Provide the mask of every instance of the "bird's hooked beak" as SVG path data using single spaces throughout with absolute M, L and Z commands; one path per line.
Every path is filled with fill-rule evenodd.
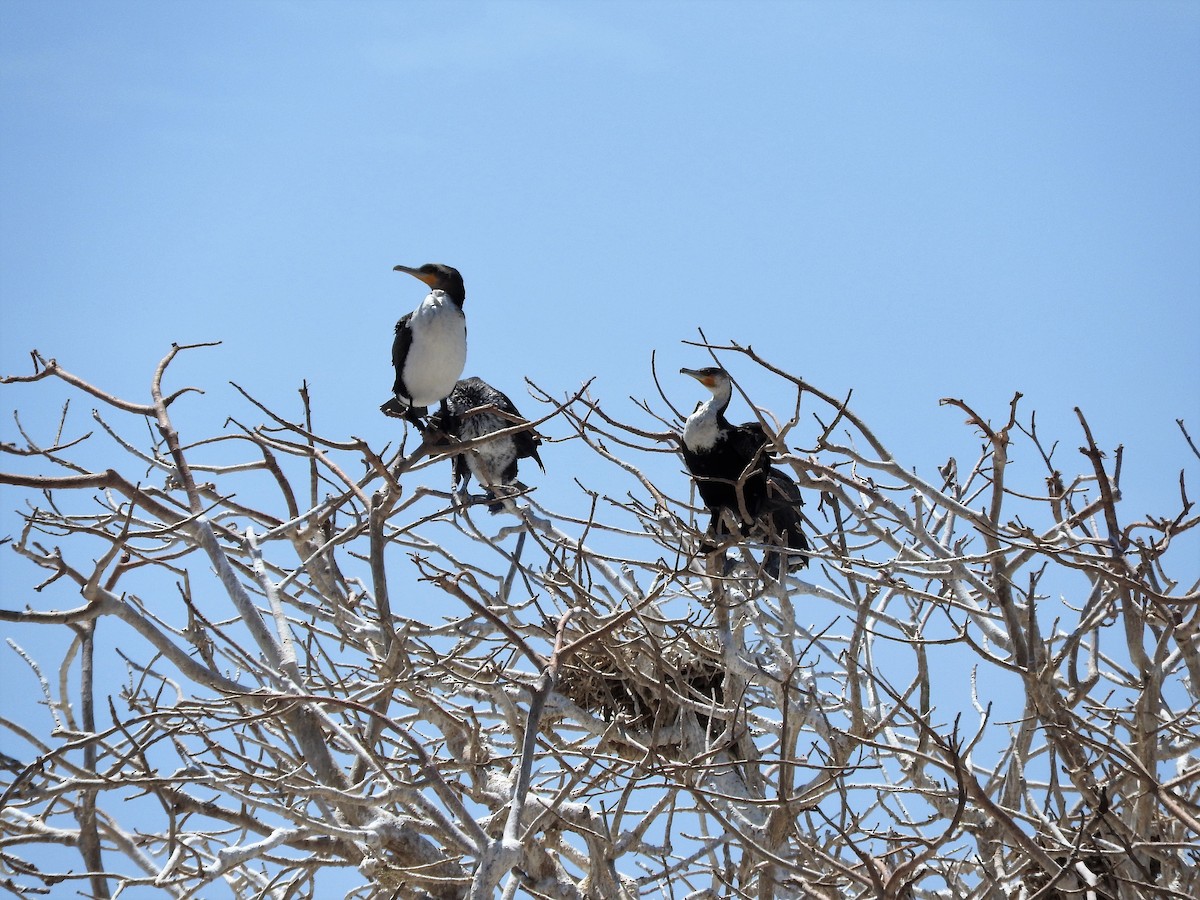
M 685 367 L 680 369 L 680 373 L 694 378 L 706 387 L 711 389 L 715 387 L 715 379 L 711 376 L 697 370 L 693 370 Z
M 402 265 L 396 265 L 393 270 L 409 274 L 425 283 L 432 288 L 437 288 L 440 281 L 439 273 L 433 272 L 422 271 L 418 269 Z

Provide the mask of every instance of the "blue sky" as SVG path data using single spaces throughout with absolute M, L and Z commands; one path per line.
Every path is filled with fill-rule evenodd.
M 319 429 L 335 439 L 358 434 L 378 447 L 398 433 L 376 408 L 389 395 L 391 326 L 425 291 L 391 266 L 443 261 L 463 271 L 471 336 L 467 372 L 487 378 L 535 415 L 523 378 L 561 396 L 595 376 L 593 392 L 613 414 L 635 417 L 629 397 L 653 397 L 651 351 L 676 406 L 691 409 L 697 385 L 674 372 L 707 359 L 683 340 L 739 341 L 833 395 L 854 391 L 854 407 L 904 463 L 928 473 L 952 454 L 973 460 L 977 439 L 938 398 L 953 395 L 1001 421 L 1014 391 L 1022 391 L 1071 472 L 1085 470 L 1073 407 L 1082 406 L 1102 447 L 1125 444 L 1126 517 L 1176 512 L 1179 470 L 1189 459 L 1174 420 L 1200 424 L 1200 3 L 718 3 L 0 2 L 0 373 L 26 373 L 32 347 L 112 391 L 139 401 L 170 342 L 224 341 L 177 363 L 172 387 L 196 383 L 209 391 L 176 407 L 185 440 L 214 432 L 228 413 L 254 421 L 228 380 L 293 413 L 300 382 L 310 382 Z M 39 435 L 51 434 L 61 404 L 39 385 L 3 391 L 0 438 L 13 441 L 12 409 Z M 574 443 L 545 447 L 546 473 L 523 473 L 558 508 L 588 459 Z M 732 357 L 730 367 L 760 404 L 786 415 L 792 396 Z M 5 606 L 23 605 L 31 574 L 0 547 Z M 1013 452 L 1023 486 L 1036 493 L 1043 474 L 1027 442 Z M 0 535 L 13 533 L 14 492 L 0 490 Z M 672 491 L 686 497 L 685 477 L 674 467 Z M 79 431 L 92 427 L 81 403 Z
M 387 394 L 390 322 L 420 299 L 420 286 L 390 272 L 394 263 L 450 262 L 465 273 L 471 331 L 469 369 L 519 393 L 522 376 L 562 392 L 595 375 L 599 397 L 646 396 L 651 349 L 670 373 L 698 356 L 680 344 L 702 326 L 713 340 L 737 339 L 836 394 L 854 388 L 859 410 L 917 464 L 941 462 L 940 438 L 960 421 L 935 401 L 953 393 L 998 416 L 1014 390 L 1066 429 L 1078 403 L 1097 421 L 1100 442 L 1178 456 L 1174 418 L 1196 419 L 1200 320 L 1200 9 L 1193 4 L 471 3 L 5 3 L 0 4 L 0 296 L 4 305 L 3 370 L 21 369 L 32 346 L 122 392 L 143 392 L 150 368 L 172 341 L 224 340 L 196 369 L 210 389 L 232 378 L 281 403 L 307 377 L 333 431 L 387 437 L 374 409 Z
M 637 416 L 629 397 L 653 397 L 651 351 L 676 406 L 690 410 L 697 386 L 675 371 L 705 361 L 684 339 L 737 340 L 834 395 L 854 391 L 853 405 L 903 462 L 928 472 L 952 454 L 973 458 L 977 439 L 938 398 L 957 395 L 996 420 L 1019 389 L 1071 472 L 1084 469 L 1073 406 L 1084 408 L 1102 448 L 1124 443 L 1127 514 L 1175 511 L 1178 471 L 1188 459 L 1174 419 L 1200 420 L 1200 6 L 1189 3 L 84 3 L 0 2 L 0 303 L 0 371 L 26 373 L 32 347 L 118 394 L 145 399 L 151 370 L 173 342 L 224 341 L 175 364 L 173 386 L 200 384 L 207 397 L 177 409 L 185 439 L 214 431 L 228 413 L 249 417 L 230 380 L 287 412 L 303 379 L 311 385 L 318 427 L 336 439 L 357 434 L 380 446 L 398 433 L 376 410 L 389 393 L 391 324 L 420 300 L 424 288 L 391 267 L 441 260 L 464 272 L 470 333 L 467 373 L 485 376 L 533 414 L 522 379 L 562 396 L 594 376 L 593 392 L 614 415 Z M 12 439 L 11 408 L 46 435 L 61 406 L 32 387 L 6 391 L 0 434 Z M 567 490 L 589 460 L 571 444 L 548 447 L 543 491 Z M 736 359 L 729 363 L 758 403 L 786 415 L 792 397 Z M 1028 489 L 1042 484 L 1036 454 L 1027 444 L 1013 450 Z M 15 502 L 0 494 L 4 523 Z

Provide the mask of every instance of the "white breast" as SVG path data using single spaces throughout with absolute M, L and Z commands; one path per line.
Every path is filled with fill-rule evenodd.
M 710 408 L 712 404 L 703 404 L 687 419 L 683 432 L 683 440 L 688 449 L 693 452 L 700 453 L 712 448 L 720 436 L 719 425 L 717 417 Z
M 464 313 L 443 291 L 435 290 L 428 295 L 414 313 L 409 323 L 412 330 L 412 340 L 404 367 L 403 380 L 409 392 L 412 405 L 420 407 L 436 403 L 447 397 L 464 370 L 466 355 L 466 326 Z

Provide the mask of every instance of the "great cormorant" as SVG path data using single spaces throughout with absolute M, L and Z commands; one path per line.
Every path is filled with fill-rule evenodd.
M 487 492 L 490 512 L 497 512 L 504 508 L 506 497 L 524 487 L 517 480 L 518 459 L 531 458 L 545 471 L 537 449 L 542 439 L 530 428 L 510 435 L 484 441 L 456 456 L 454 460 L 454 481 L 465 487 L 472 474 Z M 446 399 L 444 411 L 431 418 L 430 425 L 464 443 L 527 422 L 507 396 L 478 377 L 470 377 L 458 381 Z
M 732 397 L 732 382 L 727 372 L 718 366 L 695 370 L 684 368 L 679 371 L 696 379 L 713 393 L 710 399 L 700 403 L 685 424 L 682 437 L 682 455 L 703 502 L 712 514 L 709 531 L 716 539 L 730 535 L 725 510 L 731 515 L 741 536 L 754 538 L 795 551 L 789 557 L 789 569 L 807 565 L 809 544 L 803 532 L 800 508 L 802 501 L 798 488 L 791 478 L 773 467 L 766 433 L 759 421 L 733 426 L 724 415 Z M 780 552 L 771 550 L 765 562 L 767 573 L 778 578 L 780 566 Z
M 380 407 L 385 414 L 405 418 L 417 425 L 429 405 L 441 402 L 450 394 L 465 365 L 466 353 L 466 322 L 463 310 L 465 291 L 461 275 L 456 269 L 442 264 L 427 263 L 418 268 L 396 265 L 394 271 L 405 272 L 430 285 L 431 291 L 414 311 L 404 316 L 396 323 L 392 354 L 395 369 L 394 396 Z

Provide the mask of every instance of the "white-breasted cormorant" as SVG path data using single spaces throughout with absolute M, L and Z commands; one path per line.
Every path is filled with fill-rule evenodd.
M 395 369 L 394 396 L 380 407 L 386 415 L 405 418 L 417 425 L 429 405 L 445 401 L 464 369 L 466 356 L 466 322 L 463 310 L 465 291 L 460 273 L 454 268 L 441 264 L 428 263 L 416 269 L 401 265 L 394 266 L 394 271 L 405 272 L 430 285 L 431 291 L 414 311 L 404 316 L 396 323 L 392 354 Z
M 696 379 L 713 393 L 711 398 L 699 404 L 685 424 L 682 437 L 682 455 L 703 502 L 712 515 L 709 531 L 717 540 L 730 534 L 724 511 L 731 515 L 741 536 L 754 538 L 790 550 L 789 569 L 807 565 L 809 544 L 803 532 L 800 508 L 802 500 L 796 483 L 783 472 L 773 468 L 766 432 L 758 421 L 733 426 L 724 415 L 732 397 L 732 382 L 727 372 L 718 366 L 695 370 L 684 368 L 679 371 Z M 778 578 L 780 566 L 780 553 L 772 550 L 764 563 L 767 573 Z
M 517 480 L 518 459 L 531 457 L 544 472 L 544 467 L 537 449 L 542 439 L 530 428 L 513 434 L 485 441 L 457 455 L 454 460 L 454 482 L 465 487 L 472 474 L 488 494 L 490 512 L 503 510 L 506 496 L 525 488 Z M 478 377 L 470 377 L 458 381 L 446 399 L 444 410 L 431 418 L 430 425 L 462 442 L 471 441 L 527 422 L 507 396 Z

